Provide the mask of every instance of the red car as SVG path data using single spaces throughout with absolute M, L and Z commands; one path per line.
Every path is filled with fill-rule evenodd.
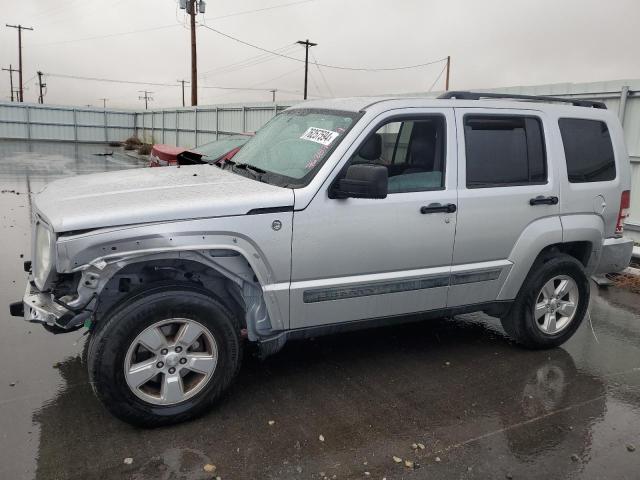
M 183 165 L 207 163 L 214 163 L 218 161 L 231 159 L 240 149 L 254 134 L 252 133 L 245 133 L 228 137 L 196 147 L 194 150 L 162 144 L 157 144 L 153 146 L 150 155 L 149 167 L 156 167 L 176 165 Z

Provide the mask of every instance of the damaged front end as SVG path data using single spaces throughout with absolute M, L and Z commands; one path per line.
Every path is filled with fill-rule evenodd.
M 56 334 L 65 333 L 76 330 L 82 327 L 87 319 L 91 316 L 91 312 L 88 308 L 93 300 L 93 296 L 84 297 L 77 294 L 77 286 L 80 280 L 80 274 L 61 275 L 53 282 L 50 289 L 42 291 L 37 287 L 31 268 L 31 262 L 24 262 L 24 269 L 29 275 L 25 293 L 21 302 L 15 302 L 10 305 L 10 315 L 22 317 L 28 322 L 41 324 L 49 331 Z

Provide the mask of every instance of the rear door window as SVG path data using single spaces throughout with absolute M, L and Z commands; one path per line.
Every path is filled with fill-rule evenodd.
M 615 159 L 609 131 L 605 122 L 593 120 L 568 118 L 558 120 L 564 147 L 569 183 L 582 183 L 604 181 L 609 181 L 615 179 L 616 175 Z
M 547 183 L 546 155 L 540 118 L 525 116 L 491 115 L 467 115 L 464 119 L 464 125 L 466 152 L 466 188 L 478 188 L 510 186 Z

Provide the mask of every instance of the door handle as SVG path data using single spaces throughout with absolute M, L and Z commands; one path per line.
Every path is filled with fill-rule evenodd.
M 557 205 L 558 203 L 558 197 L 554 196 L 550 196 L 546 197 L 542 196 L 537 196 L 537 197 L 530 199 L 529 202 L 531 206 L 540 205 Z
M 457 208 L 455 204 L 447 203 L 449 204 L 432 203 L 427 206 L 423 206 L 419 209 L 421 214 L 439 213 L 455 213 Z

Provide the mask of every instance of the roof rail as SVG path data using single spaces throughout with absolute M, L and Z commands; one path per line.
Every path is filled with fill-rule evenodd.
M 569 103 L 575 106 L 603 109 L 607 108 L 604 102 L 548 96 L 510 94 L 506 93 L 459 91 L 447 91 L 436 98 L 444 99 L 480 100 L 484 98 L 510 99 L 537 102 L 552 102 Z

